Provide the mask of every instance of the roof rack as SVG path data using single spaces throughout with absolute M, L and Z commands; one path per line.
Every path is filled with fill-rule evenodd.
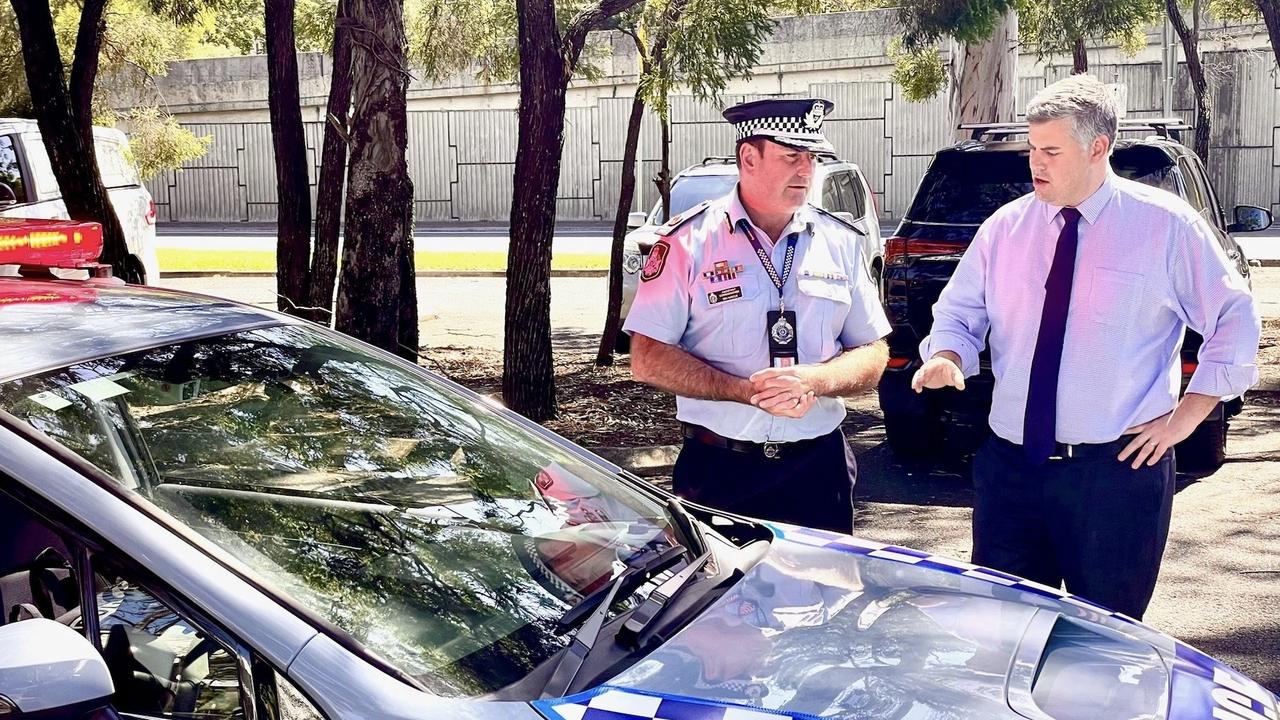
M 725 156 L 708 156 L 703 158 L 700 164 L 709 164 L 713 163 L 724 164 L 735 163 L 737 158 Z
M 1175 117 L 1158 118 L 1126 119 L 1118 121 L 1118 132 L 1153 132 L 1163 138 L 1178 140 L 1180 131 L 1191 130 L 1192 126 L 1182 119 Z M 1004 138 L 1027 133 L 1028 122 L 1020 122 L 960 124 L 959 129 L 971 131 L 971 139 L 975 140 Z

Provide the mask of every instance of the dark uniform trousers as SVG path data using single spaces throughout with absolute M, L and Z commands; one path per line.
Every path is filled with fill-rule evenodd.
M 1106 444 L 1078 446 L 1073 458 L 1052 459 L 1038 467 L 1029 467 L 1024 460 L 1022 447 L 992 435 L 974 459 L 973 562 L 1057 588 L 1065 582 L 1067 592 L 1141 620 L 1153 593 L 1169 529 L 1175 475 L 1173 451 L 1168 451 L 1156 465 L 1133 470 L 1130 463 L 1116 460 L 1130 437 Z
M 856 460 L 840 428 L 828 434 L 795 444 L 779 443 L 777 457 L 766 457 L 762 445 L 738 443 L 739 449 L 714 446 L 693 438 L 686 438 L 673 470 L 673 488 L 677 495 L 692 502 L 750 517 L 847 533 L 851 533 L 853 524 L 852 490 L 856 479 Z

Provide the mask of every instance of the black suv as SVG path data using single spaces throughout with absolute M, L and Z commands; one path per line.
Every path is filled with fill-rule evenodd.
M 988 351 L 981 356 L 981 373 L 966 381 L 966 391 L 943 390 L 916 394 L 909 385 L 920 364 L 919 343 L 931 330 L 932 308 L 980 224 L 1001 206 L 1032 191 L 1027 142 L 1007 139 L 1026 132 L 1026 123 L 966 126 L 974 137 L 936 153 L 901 224 L 886 244 L 884 278 L 885 305 L 894 330 L 889 338 L 891 360 L 878 388 L 889 445 L 900 458 L 913 460 L 940 456 L 962 456 L 975 451 L 987 435 L 993 379 Z M 1271 224 L 1270 211 L 1250 206 L 1235 207 L 1233 224 L 1228 224 L 1199 156 L 1177 141 L 1177 131 L 1190 129 L 1179 120 L 1122 121 L 1120 133 L 1141 132 L 1149 135 L 1141 139 L 1118 139 L 1110 162 L 1118 175 L 1173 192 L 1188 201 L 1208 219 L 1225 251 L 1247 281 L 1250 275 L 1247 260 L 1230 233 L 1262 230 Z M 1241 399 L 1222 403 L 1177 450 L 1179 469 L 1199 473 L 1213 472 L 1223 463 L 1228 420 L 1242 409 Z M 1189 330 L 1182 348 L 1183 389 L 1196 367 L 1201 338 Z

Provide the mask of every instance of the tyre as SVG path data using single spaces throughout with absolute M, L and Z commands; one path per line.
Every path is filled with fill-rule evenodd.
M 941 424 L 938 418 L 922 414 L 886 412 L 884 416 L 886 439 L 891 450 L 900 462 L 912 463 L 936 458 L 942 449 L 943 437 Z
M 1175 447 L 1176 470 L 1199 475 L 1208 475 L 1218 470 L 1225 462 L 1225 448 L 1229 423 L 1222 411 L 1218 409 L 1196 428 L 1190 436 Z
M 124 270 L 120 277 L 125 282 L 129 284 L 146 285 L 148 279 L 146 275 L 145 269 L 138 257 L 130 254 L 124 261 Z

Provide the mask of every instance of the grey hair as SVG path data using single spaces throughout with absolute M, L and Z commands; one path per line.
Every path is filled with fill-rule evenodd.
M 1065 118 L 1072 119 L 1072 134 L 1082 146 L 1087 149 L 1097 135 L 1105 135 L 1108 139 L 1108 152 L 1114 147 L 1118 126 L 1116 103 L 1110 90 L 1095 77 L 1085 74 L 1069 76 L 1049 85 L 1036 94 L 1027 107 L 1027 122 L 1033 123 Z

